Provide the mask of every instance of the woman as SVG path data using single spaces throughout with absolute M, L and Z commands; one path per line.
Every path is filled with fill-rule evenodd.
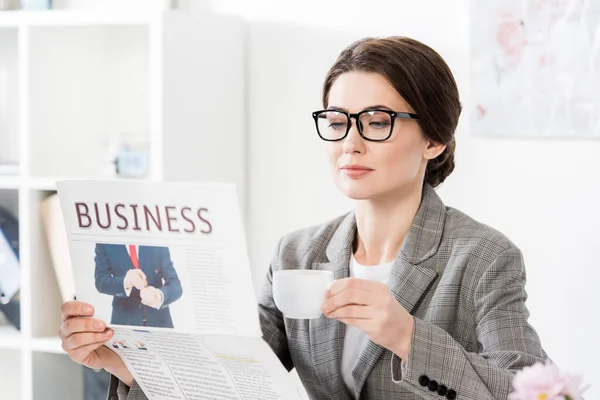
M 335 183 L 345 195 L 357 201 L 354 211 L 330 222 L 286 235 L 280 242 L 270 267 L 258 309 L 264 337 L 287 369 L 295 368 L 311 399 L 446 399 L 506 400 L 515 371 L 547 358 L 537 334 L 527 321 L 525 270 L 520 250 L 502 234 L 443 204 L 433 188 L 442 183 L 454 169 L 455 132 L 461 109 L 456 83 L 447 65 L 437 53 L 420 42 L 402 37 L 361 40 L 344 49 L 327 75 L 323 90 L 323 110 L 313 113 L 318 135 L 324 140 Z M 63 325 L 60 332 L 64 348 L 74 360 L 97 369 L 102 367 L 120 379 L 119 389 L 134 399 L 146 398 L 118 357 L 101 345 L 112 335 L 102 322 L 80 318 L 92 315 L 91 306 L 71 301 L 63 306 Z M 271 281 L 274 269 L 331 269 L 336 279 L 323 306 L 324 317 L 313 320 L 292 320 L 284 318 L 273 302 Z M 119 381 L 112 379 L 113 394 Z

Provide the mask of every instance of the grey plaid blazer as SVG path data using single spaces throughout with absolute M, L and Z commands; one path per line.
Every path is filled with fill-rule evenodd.
M 363 349 L 353 370 L 355 385 L 354 393 L 350 393 L 343 381 L 340 368 L 345 325 L 325 317 L 312 320 L 292 320 L 284 318 L 275 306 L 272 295 L 272 271 L 283 269 L 320 269 L 333 271 L 336 279 L 347 277 L 356 229 L 355 216 L 351 213 L 320 226 L 301 230 L 283 237 L 273 258 L 259 304 L 259 313 L 264 337 L 287 369 L 295 368 L 311 400 L 350 400 L 427 399 L 504 400 L 511 390 L 512 376 L 521 368 L 547 359 L 537 334 L 528 322 L 529 313 L 526 307 L 525 268 L 520 250 L 500 233 L 470 218 L 459 211 L 445 206 L 431 186 L 425 184 L 421 204 L 411 228 L 393 267 L 389 288 L 400 304 L 414 316 L 415 326 L 409 358 L 405 361 L 369 340 Z M 127 399 L 143 400 L 145 396 L 134 383 Z M 117 384 L 113 381 L 111 392 L 116 396 Z

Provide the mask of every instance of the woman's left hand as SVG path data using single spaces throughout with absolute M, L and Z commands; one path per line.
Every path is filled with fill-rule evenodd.
M 385 284 L 354 278 L 346 278 L 335 281 L 330 288 L 326 301 L 322 304 L 322 310 L 326 317 L 336 319 L 343 323 L 356 327 L 366 333 L 373 342 L 391 351 L 404 360 L 408 359 L 414 327 L 414 319 L 396 299 Z

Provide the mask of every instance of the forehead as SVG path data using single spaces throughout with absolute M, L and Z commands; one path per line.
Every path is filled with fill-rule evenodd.
M 412 110 L 391 84 L 380 74 L 369 72 L 362 72 L 354 71 L 341 74 L 334 82 L 330 90 L 327 107 L 337 107 L 345 109 L 351 112 L 358 112 L 368 107 L 375 105 L 384 105 L 395 111 L 407 111 L 412 112 Z

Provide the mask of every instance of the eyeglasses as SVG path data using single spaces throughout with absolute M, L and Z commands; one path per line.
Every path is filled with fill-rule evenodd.
M 351 126 L 351 119 L 354 118 L 357 122 L 357 129 L 361 137 L 370 141 L 381 142 L 390 138 L 394 127 L 394 122 L 397 118 L 402 119 L 420 119 L 416 114 L 410 113 L 379 109 L 367 109 L 358 113 L 352 114 L 339 110 L 322 110 L 313 112 L 312 115 L 315 121 L 316 128 L 320 138 L 326 141 L 338 141 L 344 139 L 349 133 Z

